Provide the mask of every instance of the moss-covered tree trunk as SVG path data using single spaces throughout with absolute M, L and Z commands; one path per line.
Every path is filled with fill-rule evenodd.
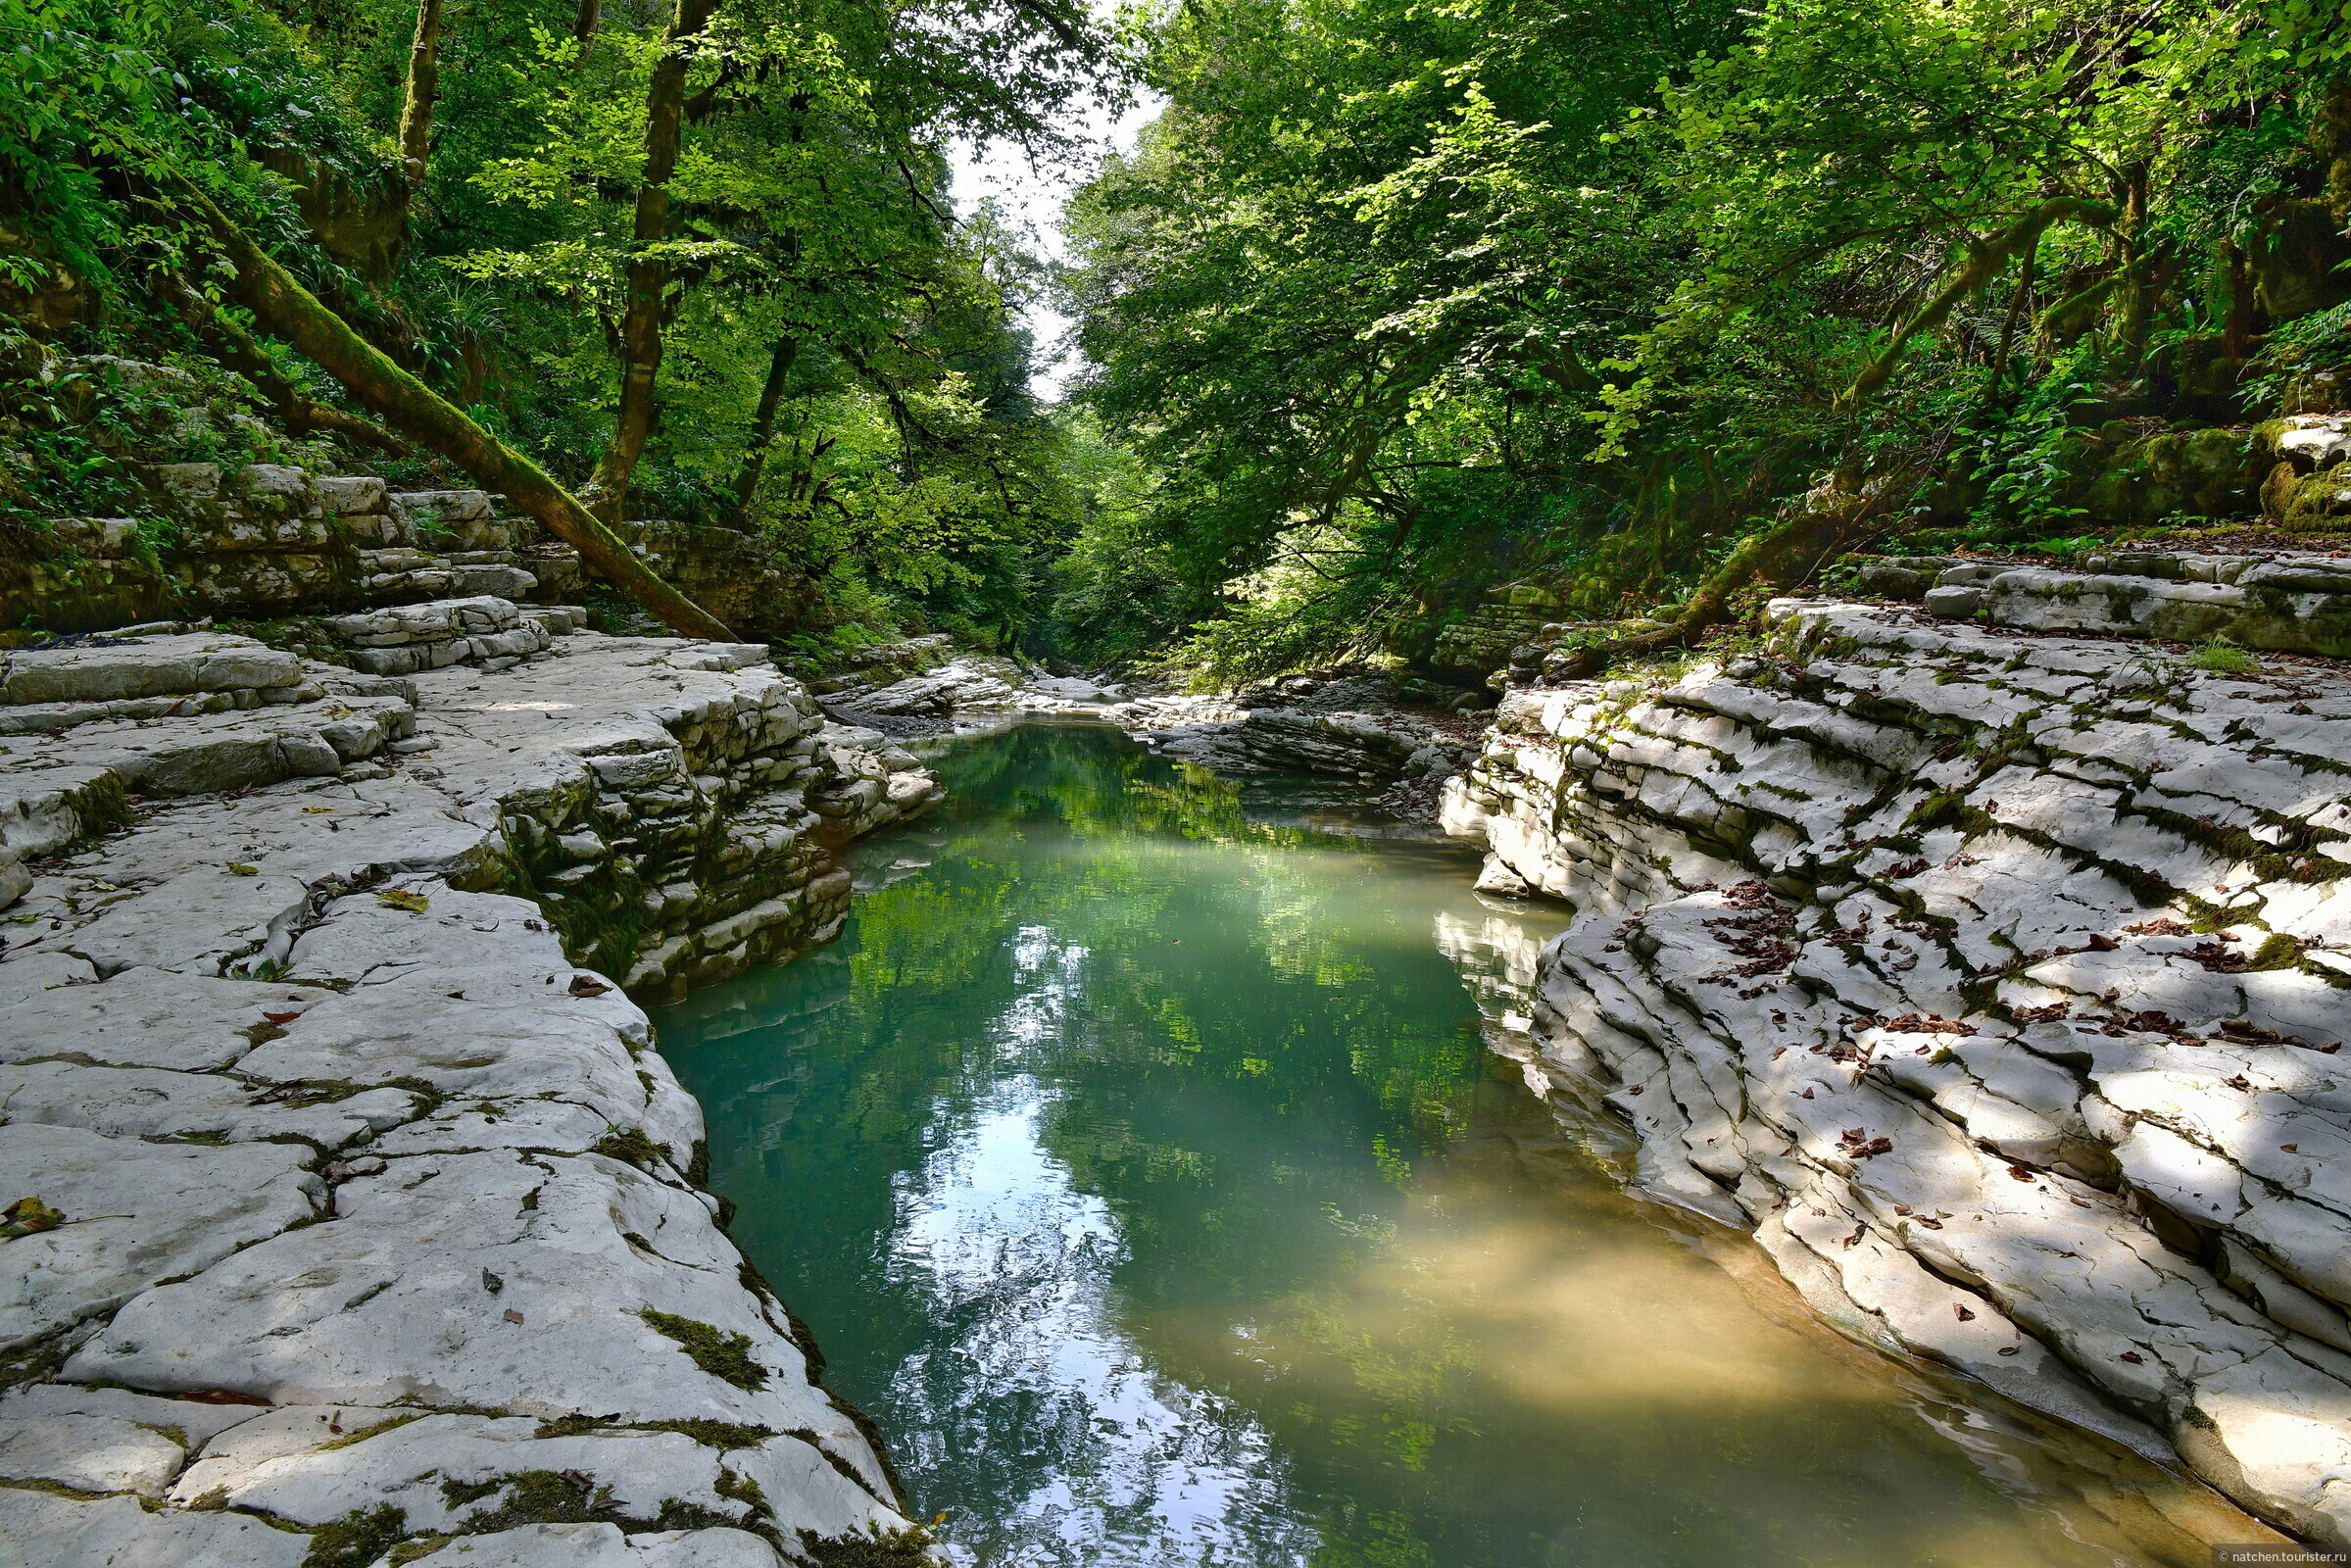
M 692 41 L 702 33 L 716 9 L 716 0 L 676 0 L 661 55 L 652 71 L 646 101 L 645 158 L 633 216 L 632 254 L 627 270 L 627 300 L 620 330 L 621 387 L 615 425 L 589 485 L 590 501 L 601 517 L 615 522 L 652 426 L 657 383 L 663 351 L 663 317 L 670 270 L 658 249 L 669 237 L 671 205 L 668 185 L 675 173 L 683 128 Z
M 1573 649 L 1545 672 L 1551 679 L 1591 679 L 1620 658 L 1694 644 L 1709 629 L 1734 618 L 1732 601 L 1740 591 L 1756 584 L 1779 585 L 1804 580 L 1833 552 L 1843 547 L 1884 510 L 1884 498 L 1890 487 L 1881 485 L 1875 494 L 1815 491 L 1771 527 L 1743 539 L 1721 564 L 1707 574 L 1674 622 L 1664 628 Z
M 267 351 L 230 318 L 181 279 L 166 273 L 157 281 L 156 292 L 210 348 L 220 363 L 251 383 L 269 403 L 279 421 L 295 434 L 334 433 L 358 444 L 391 454 L 406 455 L 408 447 L 369 420 L 316 402 L 293 383 Z
M 188 199 L 216 238 L 232 269 L 230 289 L 267 332 L 283 339 L 336 377 L 356 401 L 421 447 L 444 455 L 487 489 L 497 490 L 577 551 L 584 561 L 665 623 L 685 635 L 720 639 L 732 637 L 724 624 L 648 569 L 615 535 L 536 464 L 495 437 L 390 360 L 307 291 L 206 197 L 190 191 Z
M 437 97 L 438 58 L 442 20 L 442 0 L 418 0 L 417 16 L 404 96 L 399 132 L 407 187 L 412 194 L 423 186 L 428 166 L 433 111 Z

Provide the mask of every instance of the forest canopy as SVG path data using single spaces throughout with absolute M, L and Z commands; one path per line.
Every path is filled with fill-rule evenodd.
M 1655 624 L 1684 641 L 1854 548 L 2070 549 L 2112 532 L 2243 522 L 2263 510 L 2249 469 L 2160 514 L 2114 499 L 2163 443 L 2341 403 L 2331 378 L 2351 358 L 2351 26 L 2317 4 L 1643 0 L 1191 0 L 1106 16 L 1068 0 L 0 0 L 0 309 L 15 368 L 54 351 L 189 366 L 332 459 L 406 481 L 499 488 L 659 615 L 701 627 L 611 532 L 643 517 L 751 533 L 786 583 L 747 630 L 819 651 L 929 629 L 1043 657 L 1229 680 L 1367 656 L 1407 661 L 1474 686 L 1486 672 L 1431 663 L 1440 637 L 1498 584 L 1541 579 L 1577 625 Z M 953 199 L 951 150 L 989 142 L 1072 160 L 1083 112 L 1141 90 L 1164 106 L 1131 152 L 1101 163 L 1068 209 L 1069 262 L 1050 267 L 999 212 Z M 122 454 L 24 391 L 17 394 L 5 514 L 122 506 Z M 1084 368 L 1065 400 L 1040 402 L 1028 308 L 1049 297 L 1074 318 Z
M 1161 481 L 1124 552 L 1079 546 L 1072 567 L 1099 601 L 1167 602 L 1137 562 L 1195 594 L 1196 652 L 1234 670 L 1269 669 L 1367 641 L 1417 653 L 1486 586 L 1525 573 L 1548 574 L 1586 617 L 1677 603 L 1746 545 L 2044 541 L 2126 520 L 2083 505 L 2104 442 L 2180 426 L 2239 426 L 2277 413 L 2340 354 L 2351 189 L 2341 19 L 2309 6 L 1784 0 L 1757 8 L 1676 0 L 1601 8 L 1506 0 L 1193 0 L 1145 32 L 1144 71 L 1169 105 L 1137 150 L 1089 186 L 1072 215 L 1081 260 L 1066 281 L 1095 369 L 1084 393 L 1110 435 Z M 1781 581 L 1830 552 L 1747 550 Z

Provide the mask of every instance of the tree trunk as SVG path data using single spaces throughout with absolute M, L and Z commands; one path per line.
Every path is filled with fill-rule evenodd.
M 2145 232 L 2148 198 L 2149 165 L 2143 158 L 2126 168 L 2124 208 L 2118 225 L 2131 263 L 2120 271 L 2117 287 L 2119 312 L 2115 326 L 2115 343 L 2127 364 L 2135 366 L 2141 358 L 2151 322 L 2155 296 L 2161 291 L 2153 259 L 2161 247 L 2160 241 L 2150 245 Z
M 632 235 L 633 253 L 627 270 L 627 302 L 620 332 L 622 370 L 619 407 L 614 428 L 588 487 L 592 507 L 606 521 L 616 521 L 652 424 L 655 389 L 663 351 L 662 315 L 669 269 L 651 251 L 668 237 L 670 209 L 668 183 L 675 172 L 682 132 L 686 84 L 691 63 L 685 45 L 703 31 L 716 8 L 716 0 L 676 0 L 661 58 L 655 64 L 648 89 L 644 167 L 637 193 Z
M 2014 296 L 2004 317 L 2000 340 L 1987 381 L 1984 408 L 1995 412 L 2005 404 L 2004 384 L 2019 327 L 2029 309 L 2029 302 L 2034 285 L 2038 248 L 2036 244 L 2025 252 Z
M 434 105 L 437 95 L 438 58 L 442 17 L 442 0 L 418 0 L 417 16 L 399 128 L 399 136 L 408 188 L 412 194 L 421 189 L 426 175 Z
M 736 503 L 733 514 L 737 521 L 747 515 L 765 466 L 785 387 L 800 346 L 795 337 L 783 337 L 776 343 L 756 415 L 744 462 L 735 484 Z
M 2111 208 L 2073 197 L 2053 199 L 1993 236 L 1970 242 L 1968 259 L 1955 275 L 1899 328 L 1879 359 L 1861 372 L 1838 400 L 1839 409 L 1849 412 L 1886 383 L 1894 370 L 1908 342 L 1921 332 L 1937 327 L 1959 302 L 1990 282 L 2023 246 L 2036 243 L 2045 228 L 2064 218 L 2094 224 L 2112 223 L 2115 216 Z
M 2250 353 L 2250 342 L 2256 327 L 2254 288 L 2252 270 L 2242 247 L 2233 241 L 2222 241 L 2220 251 L 2225 264 L 2229 298 L 2223 335 L 2223 353 L 2231 362 L 2242 362 Z
M 168 273 L 158 278 L 157 290 L 191 330 L 206 342 L 219 362 L 253 384 L 269 403 L 279 421 L 296 434 L 328 432 L 391 455 L 406 456 L 411 449 L 369 420 L 316 402 L 295 386 L 265 349 L 184 281 Z
M 584 63 L 590 56 L 601 22 L 601 0 L 579 0 L 575 16 L 573 35 L 579 47 L 577 59 Z
M 2329 80 L 2320 96 L 2320 110 L 2314 121 L 2311 136 L 2312 149 L 2326 166 L 2325 199 L 2338 227 L 2351 227 L 2351 75 L 2339 74 Z
M 325 368 L 361 403 L 419 445 L 446 456 L 486 488 L 502 492 L 653 614 L 686 636 L 730 640 L 725 625 L 646 568 L 622 542 L 531 460 L 503 443 L 388 359 L 308 292 L 207 198 L 190 188 L 185 196 L 215 235 L 234 270 L 230 288 L 263 326 Z
M 1694 644 L 1707 630 L 1732 618 L 1731 600 L 1739 591 L 1756 582 L 1780 585 L 1801 580 L 1882 509 L 1893 486 L 1885 484 L 1873 495 L 1846 494 L 1822 500 L 1813 497 L 1769 529 L 1746 537 L 1700 584 L 1671 626 L 1573 649 L 1557 666 L 1545 670 L 1546 680 L 1590 679 L 1619 658 Z

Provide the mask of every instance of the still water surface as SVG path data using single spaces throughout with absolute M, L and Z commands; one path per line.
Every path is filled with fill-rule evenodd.
M 1592 1153 L 1487 1047 L 1521 1026 L 1533 952 L 1558 919 L 1470 893 L 1476 860 L 1452 846 L 1365 834 L 1278 785 L 1242 789 L 1094 729 L 1031 728 L 955 747 L 938 762 L 952 795 L 937 815 L 857 849 L 863 894 L 839 944 L 699 995 L 659 1017 L 664 1051 L 709 1113 L 713 1188 L 740 1205 L 732 1234 L 817 1335 L 831 1387 L 880 1422 L 911 1498 L 965 1562 L 988 1568 L 1886 1568 L 2202 1563 L 2218 1511 L 2154 1470 L 2004 1415 L 1841 1343 L 1810 1321 L 1744 1243 L 1625 1197 Z

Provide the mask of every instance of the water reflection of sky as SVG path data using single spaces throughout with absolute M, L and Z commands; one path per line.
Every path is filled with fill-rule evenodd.
M 980 1443 L 1053 1454 L 1056 1464 L 1022 1496 L 1001 1498 L 996 1518 L 957 1522 L 957 1560 L 997 1568 L 1055 1568 L 1102 1562 L 1274 1568 L 1309 1559 L 1315 1533 L 1295 1521 L 1270 1435 L 1228 1401 L 1162 1377 L 1117 1324 L 1111 1271 L 1126 1255 L 1107 1204 L 1076 1190 L 1069 1168 L 1046 1150 L 1042 1134 L 1049 1094 L 1036 1077 L 1013 1070 L 975 1105 L 939 1103 L 936 1152 L 895 1183 L 898 1224 L 887 1260 L 893 1286 L 917 1297 L 956 1331 L 908 1358 L 889 1385 L 897 1437 L 916 1471 L 938 1468 L 957 1444 Z M 989 1030 L 1006 1065 L 1058 1029 L 1083 979 L 1084 948 L 1056 945 L 1048 929 L 1024 927 L 1014 950 L 1019 992 Z M 1018 1431 L 969 1422 L 972 1410 L 1017 1413 Z

